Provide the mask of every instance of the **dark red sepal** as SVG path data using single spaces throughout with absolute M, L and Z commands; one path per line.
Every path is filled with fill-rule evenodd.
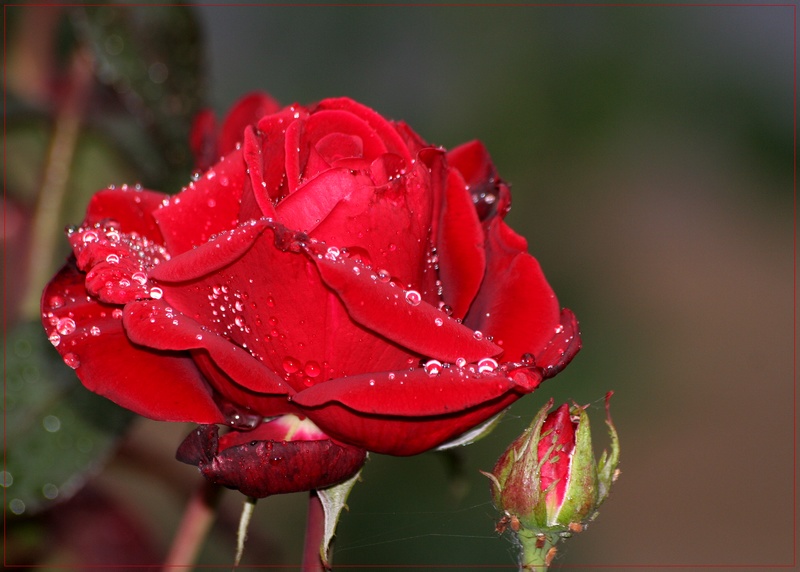
M 250 497 L 263 498 L 270 495 L 303 491 L 327 487 L 343 481 L 357 473 L 366 459 L 366 451 L 338 443 L 329 439 L 305 441 L 292 441 L 256 440 L 219 451 L 218 425 L 204 425 L 191 433 L 179 447 L 176 457 L 179 461 L 198 466 L 202 474 L 212 482 L 237 490 Z

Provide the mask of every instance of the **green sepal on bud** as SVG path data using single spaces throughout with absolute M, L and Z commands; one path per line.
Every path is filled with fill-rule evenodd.
M 611 440 L 611 449 L 602 453 L 599 463 L 595 459 L 592 444 L 590 425 L 586 406 L 564 404 L 552 412 L 553 400 L 549 401 L 537 414 L 530 426 L 508 448 L 500 457 L 491 473 L 484 473 L 492 482 L 492 495 L 495 506 L 504 514 L 496 528 L 501 533 L 509 527 L 522 547 L 522 565 L 524 570 L 546 570 L 555 553 L 555 546 L 560 540 L 582 530 L 597 514 L 599 506 L 608 496 L 611 485 L 618 475 L 619 449 L 619 438 L 610 416 L 609 401 L 613 391 L 606 394 L 607 424 Z

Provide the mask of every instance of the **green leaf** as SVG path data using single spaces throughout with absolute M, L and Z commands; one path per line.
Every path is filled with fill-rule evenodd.
M 6 338 L 5 448 L 6 464 L 3 477 L 7 507 L 12 514 L 36 513 L 76 493 L 90 474 L 100 469 L 112 451 L 117 439 L 136 415 L 89 391 L 82 386 L 72 370 L 63 364 L 38 323 L 24 323 L 12 330 Z
M 327 571 L 330 567 L 328 556 L 330 544 L 333 538 L 335 531 L 342 509 L 347 507 L 346 502 L 349 495 L 355 484 L 359 479 L 361 470 L 356 475 L 345 481 L 333 486 L 321 489 L 317 489 L 317 493 L 323 507 L 325 517 L 323 542 L 320 548 L 320 555 L 323 565 Z

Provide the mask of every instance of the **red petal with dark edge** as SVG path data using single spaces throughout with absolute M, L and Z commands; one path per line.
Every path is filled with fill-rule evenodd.
M 428 450 L 451 440 L 503 410 L 523 394 L 528 392 L 528 388 L 517 385 L 500 371 L 495 374 L 468 374 L 465 370 L 451 367 L 432 377 L 421 369 L 360 375 L 326 382 L 304 391 L 293 397 L 293 402 L 303 407 L 312 421 L 327 434 L 336 439 L 379 453 L 398 455 L 412 455 Z
M 106 397 L 124 407 L 149 418 L 165 421 L 208 423 L 217 423 L 225 420 L 212 398 L 212 390 L 187 353 L 157 351 L 132 344 L 123 331 L 120 308 L 100 303 L 87 296 L 84 284 L 85 276 L 71 263 L 66 265 L 46 287 L 42 298 L 43 322 L 48 335 L 58 335 L 57 349 L 68 365 L 75 368 L 77 375 L 88 389 Z M 73 330 L 67 334 L 59 334 L 59 320 L 61 332 Z
M 486 244 L 487 264 L 486 277 L 464 323 L 493 337 L 496 343 L 502 347 L 504 361 L 519 361 L 525 353 L 538 355 L 555 334 L 560 322 L 558 301 L 546 280 L 537 261 L 526 251 L 527 243 L 498 217 L 489 222 Z
M 463 179 L 457 171 L 450 169 L 447 179 L 445 200 L 440 219 L 438 240 L 437 244 L 439 256 L 439 273 L 443 289 L 442 300 L 452 308 L 452 315 L 457 318 L 464 318 L 481 285 L 486 267 L 486 258 L 484 248 L 484 233 L 473 204 L 471 195 L 467 190 Z
M 370 272 L 352 259 L 342 257 L 332 260 L 312 252 L 312 257 L 325 283 L 333 289 L 347 307 L 350 316 L 357 322 L 396 343 L 422 355 L 454 363 L 459 358 L 474 361 L 501 353 L 501 348 L 484 338 L 478 339 L 471 330 L 424 301 L 419 301 L 419 294 L 413 291 L 405 291 L 389 283 L 384 283 L 371 276 Z
M 215 363 L 237 383 L 255 392 L 274 395 L 285 395 L 295 393 L 280 377 L 243 349 L 170 307 L 165 300 L 150 300 L 127 304 L 125 308 L 123 323 L 129 337 L 134 343 L 160 350 L 184 350 L 205 349 Z
M 218 428 L 214 426 L 195 431 L 186 439 L 196 441 L 182 444 L 179 459 L 193 464 L 196 459 L 202 474 L 213 483 L 236 489 L 248 496 L 262 498 L 270 495 L 303 491 L 327 487 L 338 483 L 356 474 L 366 460 L 366 452 L 361 449 L 337 443 L 331 440 L 299 441 L 253 441 L 246 444 L 233 446 L 221 451 L 214 450 Z
M 250 125 L 254 125 L 264 116 L 278 112 L 280 108 L 279 103 L 265 92 L 253 92 L 238 100 L 226 117 L 221 127 L 218 150 L 219 154 L 226 154 L 234 150 L 237 144 L 242 142 L 245 128 Z

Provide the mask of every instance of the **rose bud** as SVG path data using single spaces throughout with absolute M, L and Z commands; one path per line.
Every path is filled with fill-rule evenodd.
M 392 121 L 348 98 L 326 99 L 312 106 L 281 107 L 265 94 L 251 94 L 240 101 L 222 123 L 203 113 L 190 137 L 200 172 L 175 196 L 128 186 L 100 190 L 90 201 L 83 224 L 67 231 L 73 255 L 44 290 L 41 318 L 50 341 L 86 387 L 133 411 L 156 420 L 226 426 L 228 433 L 220 436 L 211 426 L 189 435 L 178 457 L 197 466 L 209 478 L 255 496 L 321 487 L 354 475 L 368 451 L 405 456 L 474 439 L 508 406 L 565 367 L 580 349 L 579 325 L 570 310 L 562 310 L 537 261 L 527 252 L 527 242 L 504 222 L 511 195 L 481 143 L 467 143 L 449 151 L 426 143 L 403 122 Z M 290 429 L 302 421 L 302 432 Z
M 520 541 L 523 565 L 528 569 L 546 569 L 555 554 L 555 546 L 559 540 L 584 529 L 587 523 L 596 517 L 600 504 L 607 498 L 611 484 L 618 476 L 619 442 L 616 430 L 608 412 L 606 421 L 611 438 L 611 453 L 604 451 L 599 462 L 595 461 L 592 445 L 590 427 L 586 407 L 563 405 L 551 413 L 552 398 L 540 411 L 525 432 L 511 444 L 498 460 L 492 473 L 483 473 L 491 479 L 493 502 L 504 515 L 498 526 L 499 533 L 510 528 Z M 610 391 L 606 397 L 606 408 L 611 395 Z

